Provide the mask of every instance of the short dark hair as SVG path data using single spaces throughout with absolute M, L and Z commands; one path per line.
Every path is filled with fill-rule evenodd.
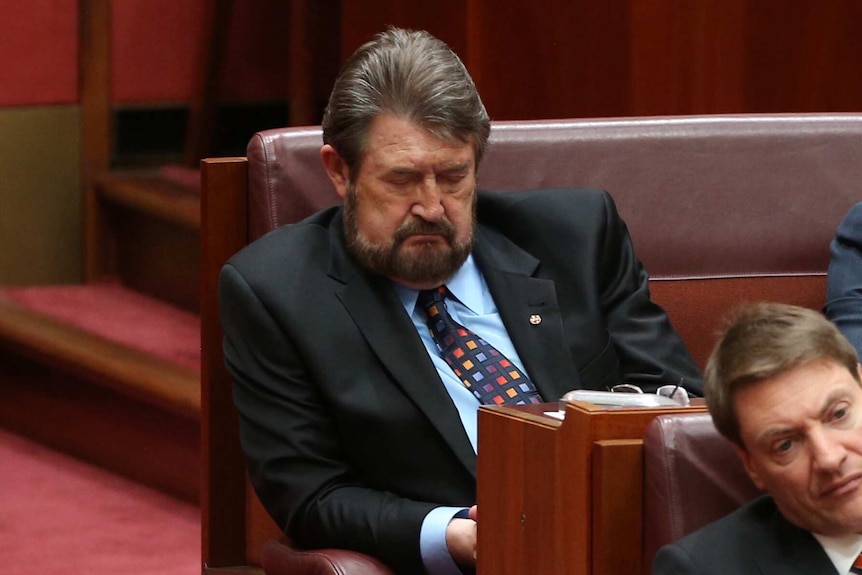
M 446 44 L 427 32 L 390 28 L 359 48 L 345 64 L 335 82 L 322 122 L 324 143 L 331 145 L 348 166 L 352 181 L 364 157 L 367 130 L 377 116 L 387 113 L 416 123 L 439 137 L 453 141 L 472 142 L 478 168 L 490 131 L 490 121 L 472 79 L 460 59 Z
M 858 359 L 856 350 L 832 323 L 820 313 L 803 307 L 774 303 L 758 303 L 747 305 L 736 310 L 710 356 L 705 371 L 705 396 L 711 416 L 719 432 L 739 446 L 745 448 L 741 439 L 738 418 L 733 403 L 735 393 L 743 388 L 780 375 L 800 366 L 820 361 L 833 362 L 846 368 L 858 383 L 860 379 L 857 369 Z

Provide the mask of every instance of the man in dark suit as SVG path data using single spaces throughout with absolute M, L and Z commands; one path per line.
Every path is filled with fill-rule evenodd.
M 838 227 L 836 235 L 830 246 L 831 258 L 827 276 L 827 291 L 824 312 L 832 320 L 855 347 L 858 353 L 862 353 L 862 201 L 852 207 Z
M 739 312 L 717 344 L 705 371 L 706 399 L 716 428 L 735 444 L 748 473 L 756 485 L 768 493 L 718 521 L 658 551 L 653 566 L 653 575 L 722 574 L 828 574 L 847 575 L 862 550 L 862 373 L 854 348 L 829 320 L 815 311 L 786 304 L 754 304 Z
M 604 389 L 625 381 L 652 390 L 662 384 L 685 382 L 691 392 L 700 392 L 699 371 L 662 310 L 648 299 L 647 275 L 633 253 L 631 241 L 610 197 L 601 191 L 549 190 L 511 193 L 476 191 L 476 173 L 489 133 L 489 117 L 462 62 L 443 43 L 426 33 L 389 30 L 351 56 L 336 82 L 324 117 L 321 159 L 344 204 L 268 234 L 231 259 L 222 272 L 219 291 L 227 364 L 235 379 L 235 399 L 250 476 L 265 507 L 295 543 L 309 547 L 345 547 L 377 556 L 402 574 L 447 574 L 469 570 L 475 561 L 476 421 L 480 400 L 506 403 L 552 401 L 574 388 Z M 453 329 L 465 346 L 438 343 L 427 322 L 430 315 Z M 453 359 L 466 350 L 476 355 L 470 362 Z

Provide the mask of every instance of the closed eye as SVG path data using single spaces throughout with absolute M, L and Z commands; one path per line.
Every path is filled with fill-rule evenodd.
M 453 184 L 459 183 L 464 180 L 466 176 L 466 172 L 462 172 L 447 172 L 442 174 L 438 179 L 446 183 Z
M 396 170 L 387 174 L 384 179 L 388 183 L 397 186 L 402 186 L 407 185 L 415 181 L 419 177 L 417 173 L 409 170 Z

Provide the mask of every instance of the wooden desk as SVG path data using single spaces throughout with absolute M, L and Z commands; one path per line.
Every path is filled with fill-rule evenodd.
M 557 404 L 511 407 L 482 407 L 479 412 L 478 505 L 480 516 L 478 534 L 478 575 L 596 575 L 636 574 L 642 572 L 642 530 L 643 434 L 648 423 L 659 414 L 706 410 L 704 406 L 657 408 L 605 408 L 586 403 L 566 403 L 564 421 L 545 415 L 544 411 L 556 411 Z

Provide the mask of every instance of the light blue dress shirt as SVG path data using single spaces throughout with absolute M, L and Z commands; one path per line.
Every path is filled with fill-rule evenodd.
M 529 377 L 510 339 L 482 274 L 471 255 L 446 285 L 453 297 L 446 297 L 446 308 L 453 320 L 478 334 L 496 348 Z M 477 452 L 477 414 L 480 403 L 455 375 L 452 370 L 441 357 L 427 325 L 424 308 L 417 306 L 418 291 L 394 284 L 396 292 L 414 324 L 447 392 L 452 399 L 473 449 Z M 431 575 L 460 575 L 460 570 L 449 555 L 445 540 L 445 530 L 450 520 L 461 508 L 439 507 L 432 510 L 424 519 L 420 536 L 420 551 L 427 570 Z M 429 381 L 430 386 L 439 382 Z

